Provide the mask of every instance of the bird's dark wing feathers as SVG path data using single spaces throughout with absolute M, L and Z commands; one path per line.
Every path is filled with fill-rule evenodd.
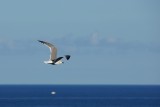
M 52 61 L 55 63 L 63 58 L 64 57 L 59 57 L 56 59 Z
M 44 44 L 45 42 L 46 44 L 46 42 L 39 40 L 38 41 Z
M 68 61 L 70 59 L 70 55 L 65 55 L 65 57 Z

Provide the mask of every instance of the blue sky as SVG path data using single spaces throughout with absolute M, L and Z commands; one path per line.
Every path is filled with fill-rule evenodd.
M 160 6 L 160 0 L 82 0 L 27 0 L 28 1 L 20 0 L 1 0 L 0 3 L 0 61 L 1 64 L 0 69 L 0 84 L 160 84 L 160 19 Z M 49 49 L 37 42 L 37 40 L 44 40 L 55 44 L 58 49 L 58 56 L 68 54 L 72 55 L 71 60 L 62 65 L 54 66 L 44 64 L 43 61 L 49 59 Z

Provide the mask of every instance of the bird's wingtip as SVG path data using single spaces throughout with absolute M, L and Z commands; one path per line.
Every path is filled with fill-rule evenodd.
M 46 43 L 44 41 L 38 40 L 37 41 L 41 43 Z
M 43 42 L 41 40 L 37 40 L 39 42 Z
M 68 61 L 69 60 L 71 56 L 69 55 L 65 55 L 65 57 Z

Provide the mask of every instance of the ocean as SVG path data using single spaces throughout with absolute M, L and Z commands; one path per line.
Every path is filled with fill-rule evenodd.
M 160 85 L 0 85 L 0 107 L 160 107 Z

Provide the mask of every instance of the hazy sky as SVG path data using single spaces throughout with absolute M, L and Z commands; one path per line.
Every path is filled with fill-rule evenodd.
M 0 0 L 0 76 L 0 84 L 160 84 L 160 0 Z M 70 60 L 61 65 L 54 66 L 45 64 L 42 62 L 49 59 L 49 49 L 36 41 L 38 40 L 43 40 L 48 41 L 56 45 L 58 49 L 58 56 L 61 56 L 65 54 L 69 54 L 72 56 Z

